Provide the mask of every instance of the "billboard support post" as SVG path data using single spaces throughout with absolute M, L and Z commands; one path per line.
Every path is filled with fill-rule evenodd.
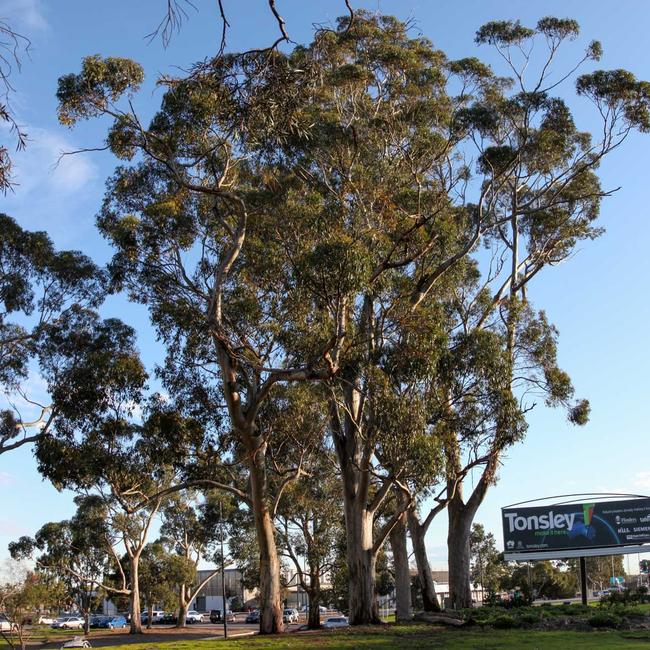
M 586 559 L 583 555 L 580 558 L 580 571 L 581 591 L 582 605 L 588 605 L 587 582 L 586 563 Z

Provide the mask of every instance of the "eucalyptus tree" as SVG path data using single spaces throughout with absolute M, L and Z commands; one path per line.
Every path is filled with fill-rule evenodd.
M 332 430 L 344 480 L 351 581 L 351 621 L 374 621 L 371 562 L 381 535 L 372 541 L 372 507 L 381 487 L 369 503 L 364 494 L 374 452 L 372 394 L 387 365 L 384 358 L 394 348 L 406 359 L 426 350 L 434 368 L 431 400 L 440 439 L 446 442 L 452 600 L 468 605 L 467 545 L 471 519 L 495 475 L 502 450 L 523 436 L 525 406 L 518 403 L 521 392 L 536 386 L 550 405 L 566 405 L 572 422 L 585 422 L 588 403 L 574 400 L 570 378 L 557 367 L 554 331 L 543 314 L 526 305 L 526 286 L 543 268 L 560 263 L 582 242 L 600 234 L 593 225 L 601 199 L 609 193 L 600 187 L 595 171 L 603 158 L 622 143 L 632 129 L 648 130 L 648 85 L 625 71 L 597 71 L 577 78 L 577 94 L 592 100 L 603 123 L 596 139 L 577 129 L 565 101 L 552 95 L 574 73 L 556 74 L 553 61 L 563 41 L 578 36 L 576 21 L 544 17 L 533 31 L 514 23 L 491 23 L 478 30 L 477 41 L 494 44 L 509 66 L 510 79 L 498 77 L 476 58 L 450 62 L 421 39 L 411 39 L 397 20 L 358 15 L 353 28 L 319 34 L 310 48 L 298 53 L 301 69 L 317 69 L 321 86 L 309 114 L 309 139 L 297 135 L 287 148 L 291 155 L 284 165 L 301 179 L 285 203 L 285 220 L 301 212 L 307 225 L 286 237 L 298 280 L 314 303 L 295 317 L 304 319 L 303 335 L 315 336 L 314 312 L 326 323 L 321 336 L 346 332 L 332 388 Z M 526 82 L 523 71 L 533 68 L 528 51 L 536 38 L 546 44 L 549 55 L 541 58 L 537 80 Z M 484 471 L 468 504 L 463 501 L 462 480 L 470 469 L 479 465 Z M 478 381 L 486 423 L 472 412 L 472 396 L 462 372 Z M 469 394 L 459 412 L 468 430 L 454 429 L 455 407 L 448 394 Z M 601 57 L 601 45 L 592 41 L 579 64 Z M 493 251 L 486 269 L 477 247 L 481 242 Z M 522 47 L 524 60 L 518 68 L 514 52 Z M 461 598 L 455 594 L 458 583 L 467 584 Z M 469 457 L 458 463 L 461 450 Z
M 445 439 L 448 485 L 450 596 L 455 606 L 469 606 L 469 537 L 474 516 L 490 485 L 494 483 L 503 450 L 522 438 L 526 428 L 525 415 L 534 405 L 535 395 L 549 405 L 566 407 L 569 421 L 583 425 L 588 417 L 588 402 L 574 399 L 574 390 L 568 375 L 557 366 L 557 332 L 542 311 L 536 312 L 529 300 L 528 285 L 542 270 L 565 261 L 581 242 L 598 237 L 603 231 L 595 225 L 602 199 L 611 193 L 601 188 L 596 172 L 601 161 L 635 129 L 645 133 L 650 127 L 650 86 L 625 70 L 597 71 L 579 76 L 575 81 L 576 93 L 593 103 L 602 125 L 593 136 L 577 128 L 565 100 L 553 95 L 584 61 L 600 59 L 601 45 L 591 41 L 582 59 L 566 74 L 556 70 L 555 59 L 561 44 L 579 35 L 579 25 L 571 19 L 542 18 L 533 30 L 512 22 L 490 22 L 478 30 L 476 42 L 490 44 L 502 55 L 513 81 L 513 89 L 493 102 L 478 101 L 458 117 L 475 145 L 481 186 L 492 185 L 487 197 L 494 212 L 508 218 L 506 223 L 486 234 L 485 241 L 492 251 L 492 265 L 477 284 L 473 294 L 460 293 L 458 322 L 462 336 L 475 350 L 467 358 L 477 360 L 487 354 L 497 360 L 493 367 L 481 372 L 489 387 L 482 398 L 473 393 L 469 378 L 475 373 L 459 358 L 450 383 L 440 373 L 440 413 L 450 426 Z M 466 475 L 464 465 L 481 463 L 480 476 L 468 497 L 464 496 L 461 475 Z M 484 405 L 483 421 L 465 417 L 477 402 Z M 543 53 L 537 61 L 532 60 L 533 43 Z M 460 413 L 461 424 L 460 431 L 454 424 Z M 462 430 L 473 419 L 474 425 Z
M 31 232 L 23 229 L 9 216 L 0 213 L 0 389 L 12 408 L 0 410 L 0 454 L 36 441 L 41 433 L 51 426 L 54 415 L 51 404 L 38 404 L 29 389 L 30 370 L 49 352 L 42 343 L 46 327 L 65 317 L 73 305 L 96 306 L 102 300 L 103 274 L 89 258 L 77 251 L 56 251 L 51 240 L 45 232 Z M 30 421 L 21 414 L 20 400 L 39 408 L 40 413 L 36 420 Z
M 76 496 L 75 501 L 77 508 L 75 515 L 69 520 L 47 523 L 39 529 L 33 538 L 24 536 L 8 546 L 13 559 L 33 559 L 38 572 L 56 579 L 60 584 L 65 586 L 66 591 L 84 617 L 84 629 L 87 635 L 90 629 L 90 615 L 101 603 L 106 592 L 102 587 L 111 569 L 111 555 L 106 542 L 112 537 L 107 523 L 107 510 L 99 496 Z
M 308 626 L 311 630 L 320 628 L 320 607 L 323 603 L 322 581 L 331 572 L 335 558 L 336 543 L 343 531 L 343 512 L 341 506 L 340 481 L 337 475 L 336 462 L 331 451 L 323 444 L 305 468 L 306 476 L 289 486 L 281 499 L 276 516 L 279 545 L 282 555 L 288 559 L 293 569 L 296 582 L 308 596 Z
M 180 585 L 184 585 L 193 581 L 196 574 L 196 569 L 193 563 L 185 558 L 174 553 L 169 553 L 162 542 L 160 540 L 145 545 L 142 554 L 138 574 L 139 588 L 143 602 L 147 610 L 147 629 L 152 628 L 154 607 L 161 606 L 167 609 L 173 609 L 178 600 L 177 590 Z
M 294 366 L 277 342 L 293 304 L 287 296 L 282 260 L 264 251 L 266 243 L 259 238 L 257 205 L 270 194 L 259 168 L 269 154 L 269 136 L 280 137 L 296 126 L 291 105 L 294 93 L 288 91 L 298 74 L 287 59 L 273 52 L 268 55 L 221 56 L 185 79 L 161 80 L 167 88 L 162 105 L 146 130 L 130 108 L 120 110 L 116 105 L 122 95 L 137 88 L 143 76 L 141 67 L 125 59 L 90 57 L 84 60 L 82 74 L 61 77 L 58 92 L 61 122 L 70 124 L 87 117 L 107 114 L 115 120 L 106 142 L 119 158 L 136 162 L 119 168 L 111 181 L 99 222 L 100 230 L 117 248 L 111 267 L 116 288 L 127 288 L 132 298 L 147 304 L 160 338 L 168 345 L 172 359 L 183 356 L 191 369 L 201 368 L 209 396 L 220 390 L 228 419 L 227 434 L 233 438 L 247 466 L 250 496 L 260 551 L 262 604 L 261 631 L 272 632 L 282 629 L 279 570 L 267 485 L 266 436 L 260 432 L 260 410 L 277 382 L 315 378 L 325 374 L 324 359 L 339 345 L 337 340 L 319 351 L 312 364 Z M 174 364 L 164 369 L 170 382 Z
M 114 319 L 102 320 L 94 313 L 74 308 L 63 320 L 47 328 L 46 343 L 51 354 L 42 360 L 42 369 L 56 412 L 52 428 L 38 439 L 36 449 L 39 471 L 59 489 L 68 489 L 95 499 L 101 505 L 106 523 L 106 534 L 102 540 L 105 551 L 111 559 L 117 579 L 112 585 L 104 581 L 101 586 L 108 592 L 130 597 L 131 633 L 141 632 L 138 574 L 139 562 L 154 520 L 168 495 L 178 490 L 184 475 L 184 465 L 193 449 L 203 444 L 204 436 L 202 427 L 165 408 L 159 397 L 145 401 L 147 375 L 137 353 L 134 330 Z M 126 553 L 128 570 L 122 559 L 122 553 Z
M 169 500 L 162 510 L 160 540 L 178 559 L 178 566 L 186 566 L 188 570 L 179 573 L 185 578 L 176 582 L 178 608 L 177 627 L 185 627 L 188 609 L 195 597 L 220 570 L 220 561 L 219 544 L 223 530 L 222 526 L 223 507 L 221 495 L 207 492 L 204 503 L 198 503 L 196 495 L 185 493 L 179 493 Z M 217 567 L 206 575 L 201 581 L 196 582 L 198 565 L 202 560 L 217 563 Z M 231 500 L 225 502 L 226 512 L 233 507 Z

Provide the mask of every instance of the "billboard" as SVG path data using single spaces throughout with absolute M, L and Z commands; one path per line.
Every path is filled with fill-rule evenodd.
M 650 497 L 613 501 L 528 507 L 511 507 L 502 509 L 502 518 L 504 537 L 504 548 L 507 553 L 548 551 L 553 552 L 572 549 L 589 549 L 635 545 L 650 542 Z

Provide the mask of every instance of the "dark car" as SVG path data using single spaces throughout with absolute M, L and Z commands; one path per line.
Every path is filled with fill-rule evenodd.
M 100 628 L 112 629 L 123 628 L 127 627 L 127 622 L 124 616 L 107 616 L 96 626 Z
M 111 617 L 104 615 L 92 615 L 89 622 L 91 628 L 97 628 L 102 627 L 102 623 L 107 619 Z
M 163 624 L 176 624 L 178 621 L 177 617 L 175 613 L 165 613 L 162 618 L 160 622 Z
M 258 611 L 251 611 L 246 617 L 245 622 L 248 623 L 259 623 L 260 621 L 260 612 Z
M 222 622 L 222 614 L 221 610 L 210 610 L 210 623 L 218 623 Z M 229 609 L 226 613 L 227 621 L 230 622 L 237 622 L 237 615 Z

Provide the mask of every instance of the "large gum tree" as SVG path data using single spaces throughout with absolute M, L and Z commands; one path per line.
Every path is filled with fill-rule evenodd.
M 648 107 L 650 87 L 625 70 L 597 71 L 575 77 L 579 67 L 602 56 L 599 42 L 591 42 L 580 60 L 563 72 L 555 61 L 562 44 L 579 36 L 579 28 L 574 20 L 546 17 L 532 29 L 510 21 L 488 23 L 477 31 L 476 42 L 493 46 L 505 64 L 511 83 L 500 92 L 476 101 L 456 115 L 456 123 L 465 135 L 477 165 L 466 192 L 481 191 L 476 210 L 493 212 L 496 227 L 476 229 L 487 251 L 470 256 L 473 268 L 456 290 L 453 343 L 438 370 L 432 395 L 445 452 L 447 481 L 438 504 L 420 523 L 412 512 L 411 527 L 417 539 L 436 514 L 447 508 L 449 524 L 448 539 L 451 602 L 454 607 L 471 606 L 469 544 L 472 522 L 490 486 L 496 481 L 504 450 L 522 438 L 526 430 L 525 415 L 541 399 L 550 407 L 566 407 L 570 422 L 584 424 L 590 408 L 585 400 L 575 400 L 571 379 L 557 364 L 557 332 L 543 311 L 535 311 L 530 298 L 530 282 L 542 272 L 567 260 L 579 244 L 603 233 L 596 223 L 602 199 L 612 193 L 601 187 L 596 172 L 602 160 L 636 130 L 646 132 L 650 126 Z M 573 81 L 577 96 L 590 100 L 602 125 L 592 134 L 579 130 L 563 95 Z M 470 470 L 475 474 L 472 489 L 467 493 L 465 479 Z

